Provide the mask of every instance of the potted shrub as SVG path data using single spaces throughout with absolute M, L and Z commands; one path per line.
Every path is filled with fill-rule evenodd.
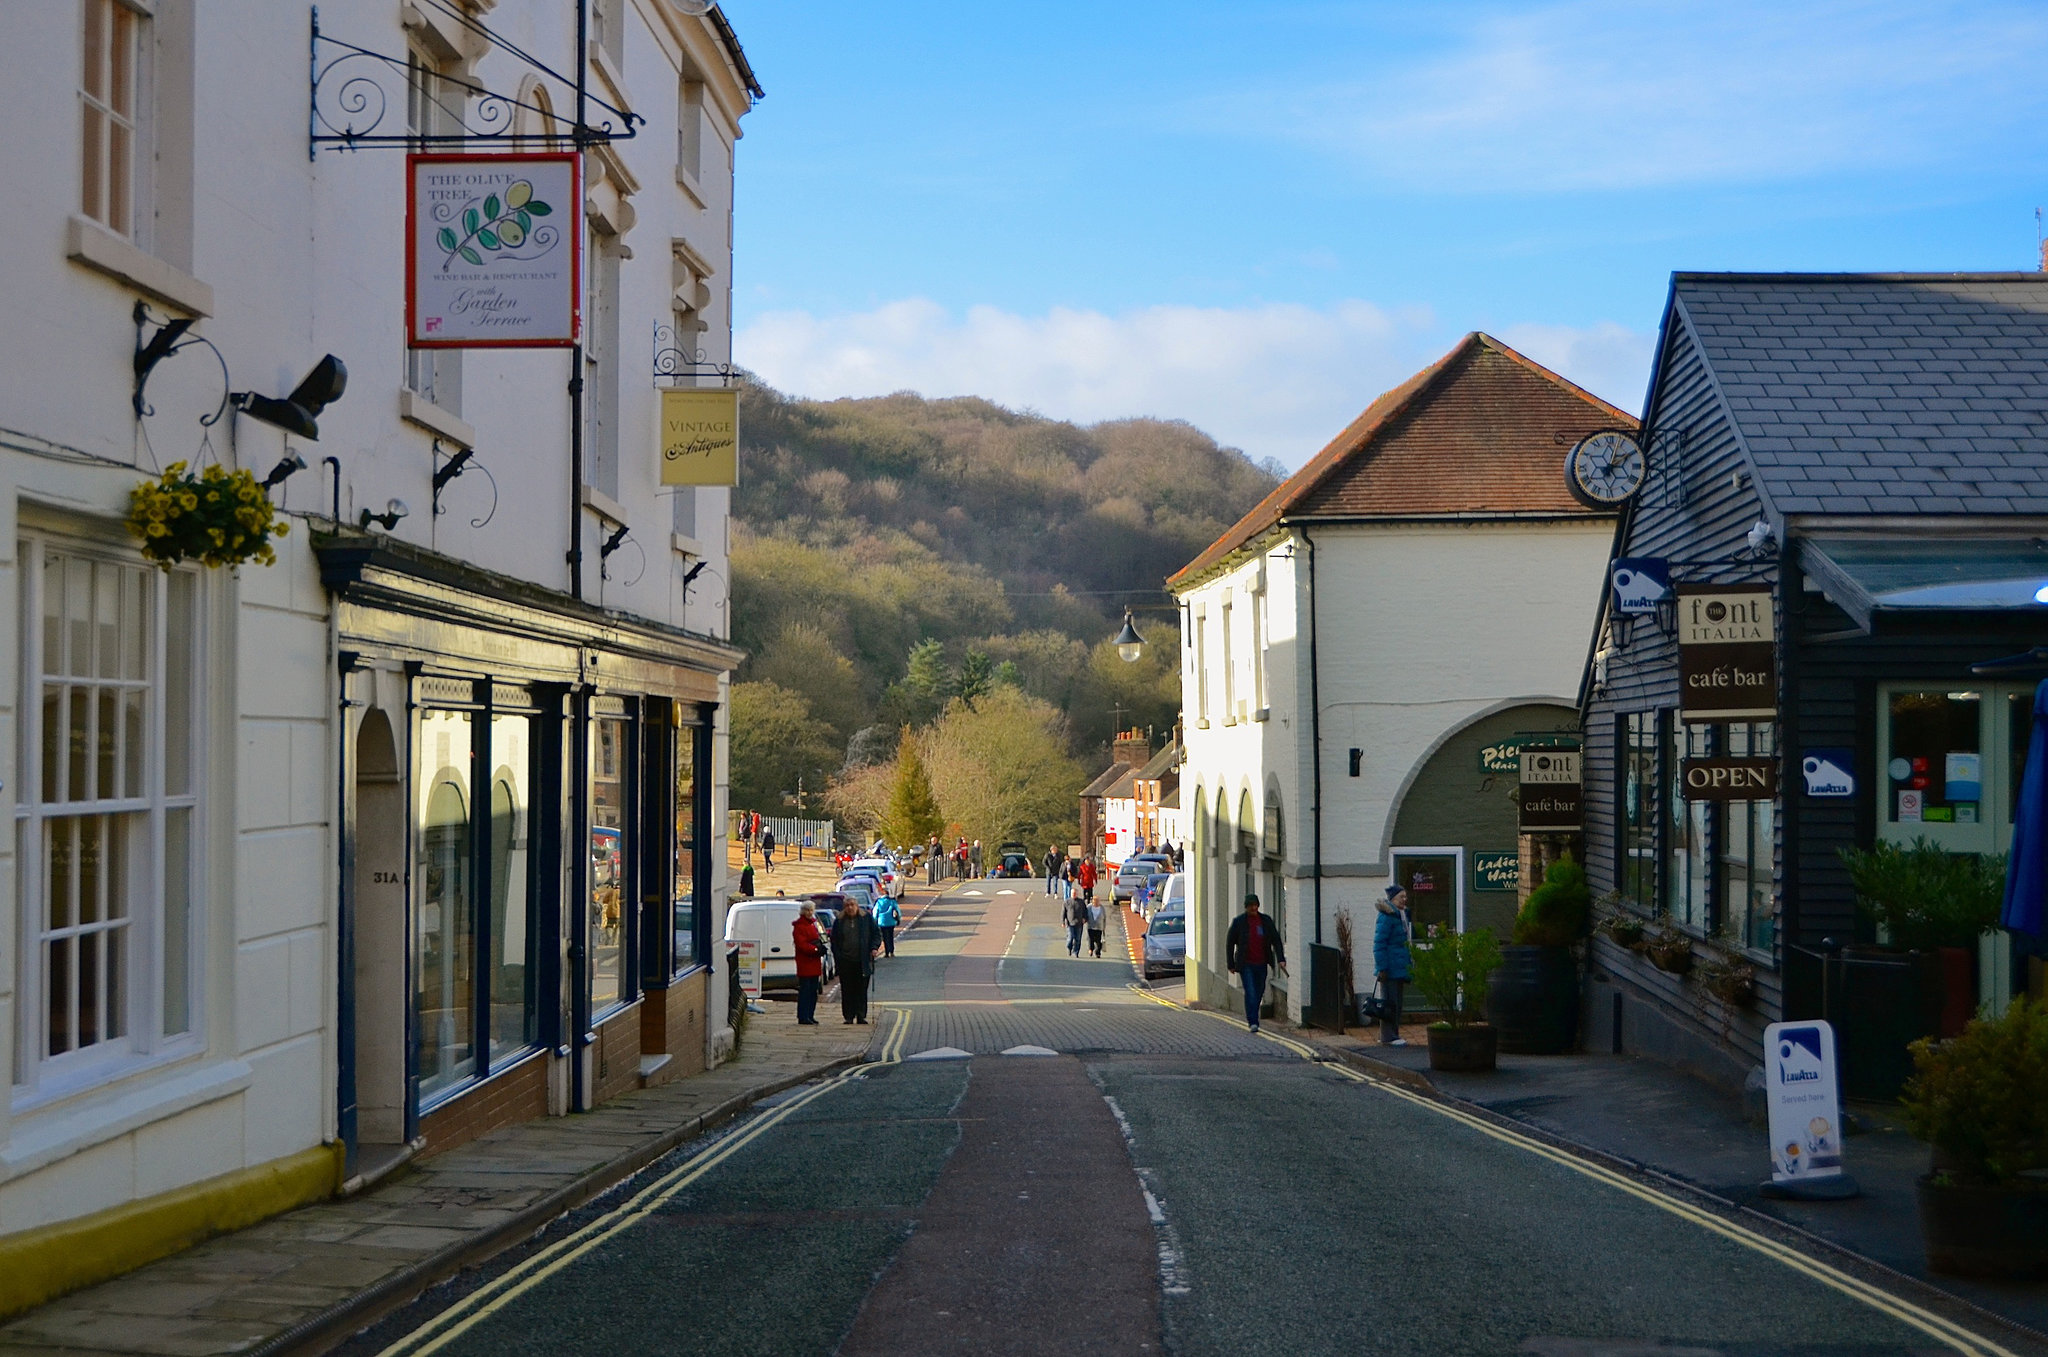
M 1646 936 L 1642 951 L 1657 969 L 1676 975 L 1684 975 L 1691 969 L 1693 961 L 1692 939 L 1681 930 L 1668 927 Z
M 1646 942 L 1646 932 L 1643 920 L 1631 912 L 1624 911 L 1608 915 L 1601 921 L 1600 930 L 1618 945 L 1632 952 L 1641 952 Z
M 1973 954 L 1979 937 L 1997 924 L 2004 893 L 2005 858 L 1951 853 L 1923 838 L 1906 847 L 1880 842 L 1867 851 L 1842 850 L 1861 915 L 1880 930 L 1888 946 L 1909 953 L 1920 953 L 1936 959 L 1925 976 L 1932 989 L 1926 998 L 1937 1036 L 1959 1035 L 1975 1009 Z
M 1479 1071 L 1495 1069 L 1497 1045 L 1495 1028 L 1474 1016 L 1485 1012 L 1490 980 L 1501 959 L 1500 949 L 1490 929 L 1477 929 L 1462 933 L 1438 933 L 1433 927 L 1429 943 L 1413 948 L 1414 983 L 1430 1006 L 1444 1016 L 1428 1027 L 1430 1068 L 1445 1071 Z
M 1499 1049 L 1516 1053 L 1552 1054 L 1570 1050 L 1576 1042 L 1579 1004 L 1578 971 L 1573 946 L 1589 934 L 1591 919 L 1591 897 L 1583 869 L 1567 854 L 1549 867 L 1542 883 L 1533 890 L 1515 919 L 1512 944 L 1501 949 L 1502 963 L 1490 986 L 1486 1010 L 1490 1023 L 1497 1029 Z
M 1918 1185 L 1921 1227 L 1931 1270 L 1981 1276 L 2048 1277 L 2048 1008 L 2021 997 L 1999 1019 L 1972 1021 L 1959 1037 L 1938 1043 L 1925 1038 L 1913 1044 L 1914 1071 L 1900 1099 L 1909 1131 L 1933 1147 L 1933 1169 Z

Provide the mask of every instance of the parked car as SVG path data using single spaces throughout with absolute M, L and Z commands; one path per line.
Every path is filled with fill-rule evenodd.
M 994 873 L 997 877 L 1011 879 L 1027 879 L 1035 876 L 1035 869 L 1027 851 L 1005 847 Z
M 763 989 L 795 989 L 797 981 L 792 927 L 800 912 L 801 899 L 778 897 L 735 902 L 727 913 L 724 937 L 728 943 L 752 938 L 760 944 Z M 833 973 L 832 958 L 828 955 L 823 959 L 825 978 L 830 979 Z M 820 927 L 829 927 L 824 921 L 825 908 L 819 907 Z
M 1186 916 L 1182 910 L 1162 910 L 1152 918 L 1144 935 L 1142 973 L 1148 979 L 1157 974 L 1185 972 Z
M 1135 894 L 1132 907 L 1148 917 L 1159 911 L 1161 893 L 1172 874 L 1166 871 L 1156 871 L 1148 875 Z
M 1133 898 L 1138 888 L 1149 875 L 1164 866 L 1170 870 L 1170 860 L 1163 854 L 1146 853 L 1134 855 L 1126 860 L 1118 867 L 1111 884 L 1112 899 L 1118 901 L 1129 901 Z
M 884 892 L 895 898 L 901 898 L 905 885 L 903 876 L 892 857 L 872 855 L 855 860 L 848 870 L 855 871 L 872 868 Z
M 1149 913 L 1153 915 L 1171 911 L 1185 911 L 1187 899 L 1187 878 L 1185 872 L 1173 872 L 1167 876 L 1164 882 L 1156 888 L 1152 894 Z
M 878 883 L 871 877 L 863 875 L 849 875 L 836 884 L 835 890 L 849 899 L 856 899 L 867 909 L 872 911 L 876 900 L 881 893 Z

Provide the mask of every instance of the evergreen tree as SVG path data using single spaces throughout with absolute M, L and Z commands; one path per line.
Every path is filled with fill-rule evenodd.
M 895 779 L 880 828 L 883 837 L 890 843 L 905 846 L 924 843 L 944 825 L 922 754 L 909 726 L 905 724 L 900 737 Z

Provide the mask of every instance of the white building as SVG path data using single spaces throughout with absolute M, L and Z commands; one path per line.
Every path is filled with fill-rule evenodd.
M 1632 418 L 1486 336 L 1473 333 L 1433 366 L 1379 398 L 1312 460 L 1168 583 L 1184 607 L 1181 807 L 1191 880 L 1189 997 L 1227 1010 L 1240 1003 L 1224 965 L 1225 930 L 1249 891 L 1279 920 L 1294 977 L 1274 976 L 1279 1010 L 1299 1019 L 1307 997 L 1306 943 L 1337 944 L 1336 918 L 1348 913 L 1358 927 L 1354 978 L 1369 985 L 1372 908 L 1392 879 L 1409 887 L 1418 925 L 1507 927 L 1515 909 L 1516 775 L 1486 771 L 1519 736 L 1575 731 L 1575 695 L 1613 528 L 1613 515 L 1588 511 L 1568 494 L 1563 469 L 1568 444 L 1600 427 L 1634 429 Z
M 729 354 L 733 147 L 758 85 L 726 20 L 663 0 L 592 0 L 580 52 L 577 5 L 528 0 L 329 0 L 318 8 L 265 0 L 52 0 L 11 13 L 0 65 L 13 122 L 0 248 L 10 307 L 0 350 L 0 724 L 17 834 L 0 847 L 0 1236 L 0 1313 L 165 1251 L 197 1218 L 230 1225 L 347 1187 L 514 1119 L 572 1110 L 716 1060 L 728 1040 L 723 969 L 709 965 L 723 883 L 724 735 L 728 491 L 659 485 L 657 382 L 710 383 Z M 581 155 L 582 201 L 548 205 L 563 244 L 582 244 L 582 349 L 408 349 L 405 265 L 407 149 L 541 153 L 570 149 L 579 69 L 588 83 L 588 125 L 620 134 Z M 268 472 L 291 454 L 311 464 L 270 491 L 292 523 L 274 565 L 152 567 L 124 521 L 132 490 L 175 461 Z M 284 398 L 325 353 L 347 365 L 346 392 L 293 434 L 226 395 Z M 572 463 L 571 377 L 581 382 L 580 475 Z M 138 349 L 175 340 L 138 387 Z

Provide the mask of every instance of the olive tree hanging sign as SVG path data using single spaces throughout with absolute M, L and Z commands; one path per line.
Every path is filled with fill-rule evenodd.
M 568 154 L 415 154 L 407 157 L 407 341 L 414 348 L 566 347 L 579 337 L 581 202 L 578 158 Z

